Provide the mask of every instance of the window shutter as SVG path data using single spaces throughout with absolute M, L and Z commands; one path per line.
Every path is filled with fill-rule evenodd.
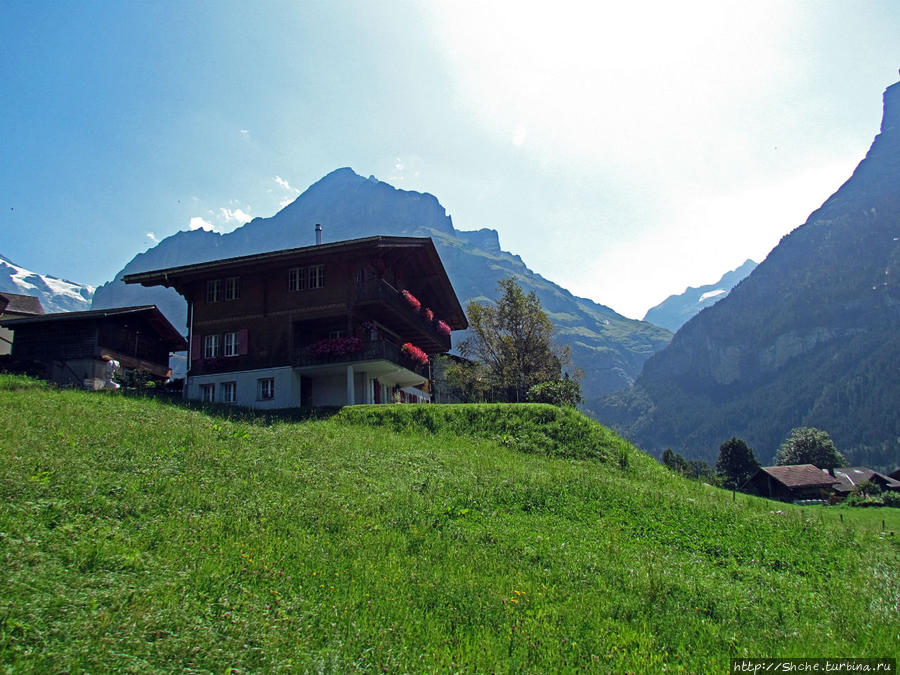
M 237 340 L 238 338 L 238 355 L 244 355 L 248 354 L 248 329 L 241 329 L 238 332 Z
M 197 334 L 193 334 L 191 337 L 191 361 L 202 359 L 202 347 L 201 336 Z

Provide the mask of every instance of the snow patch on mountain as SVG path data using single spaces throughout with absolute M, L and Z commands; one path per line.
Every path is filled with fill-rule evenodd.
M 716 289 L 704 293 L 700 296 L 697 302 L 699 303 L 703 303 L 707 300 L 724 294 L 727 292 L 725 289 Z
M 50 275 L 38 274 L 15 264 L 0 254 L 0 291 L 38 297 L 46 312 L 79 311 L 90 309 L 91 301 L 95 290 L 93 286 L 73 282 Z

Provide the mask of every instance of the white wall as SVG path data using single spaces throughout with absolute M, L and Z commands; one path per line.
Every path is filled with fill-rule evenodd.
M 216 403 L 222 402 L 223 390 L 222 383 L 232 381 L 237 383 L 235 405 L 264 409 L 294 408 L 300 406 L 300 378 L 290 366 L 283 367 L 201 375 L 188 377 L 187 386 L 187 398 L 193 400 L 201 400 L 200 384 L 216 384 Z M 258 380 L 264 378 L 273 378 L 275 382 L 275 398 L 268 400 L 257 400 Z

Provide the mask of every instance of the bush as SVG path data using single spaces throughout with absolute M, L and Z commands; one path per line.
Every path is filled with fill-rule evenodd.
M 885 492 L 882 496 L 882 501 L 884 505 L 889 507 L 900 508 L 900 493 L 896 492 Z
M 583 401 L 580 384 L 576 381 L 565 377 L 561 379 L 539 383 L 533 386 L 528 390 L 527 397 L 528 401 L 534 403 L 545 403 L 565 407 L 575 407 Z

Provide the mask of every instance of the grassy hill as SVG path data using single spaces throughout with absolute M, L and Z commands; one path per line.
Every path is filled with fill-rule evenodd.
M 53 390 L 19 378 L 0 375 L 0 660 L 10 672 L 284 671 L 655 672 L 726 672 L 729 656 L 897 656 L 900 639 L 900 578 L 897 540 L 864 522 L 843 524 L 828 510 L 799 509 L 727 493 L 675 477 L 607 430 L 572 412 L 541 406 L 391 406 L 350 408 L 329 419 L 291 422 L 248 416 L 244 419 L 144 399 Z M 898 510 L 883 510 L 889 530 L 900 527 Z

